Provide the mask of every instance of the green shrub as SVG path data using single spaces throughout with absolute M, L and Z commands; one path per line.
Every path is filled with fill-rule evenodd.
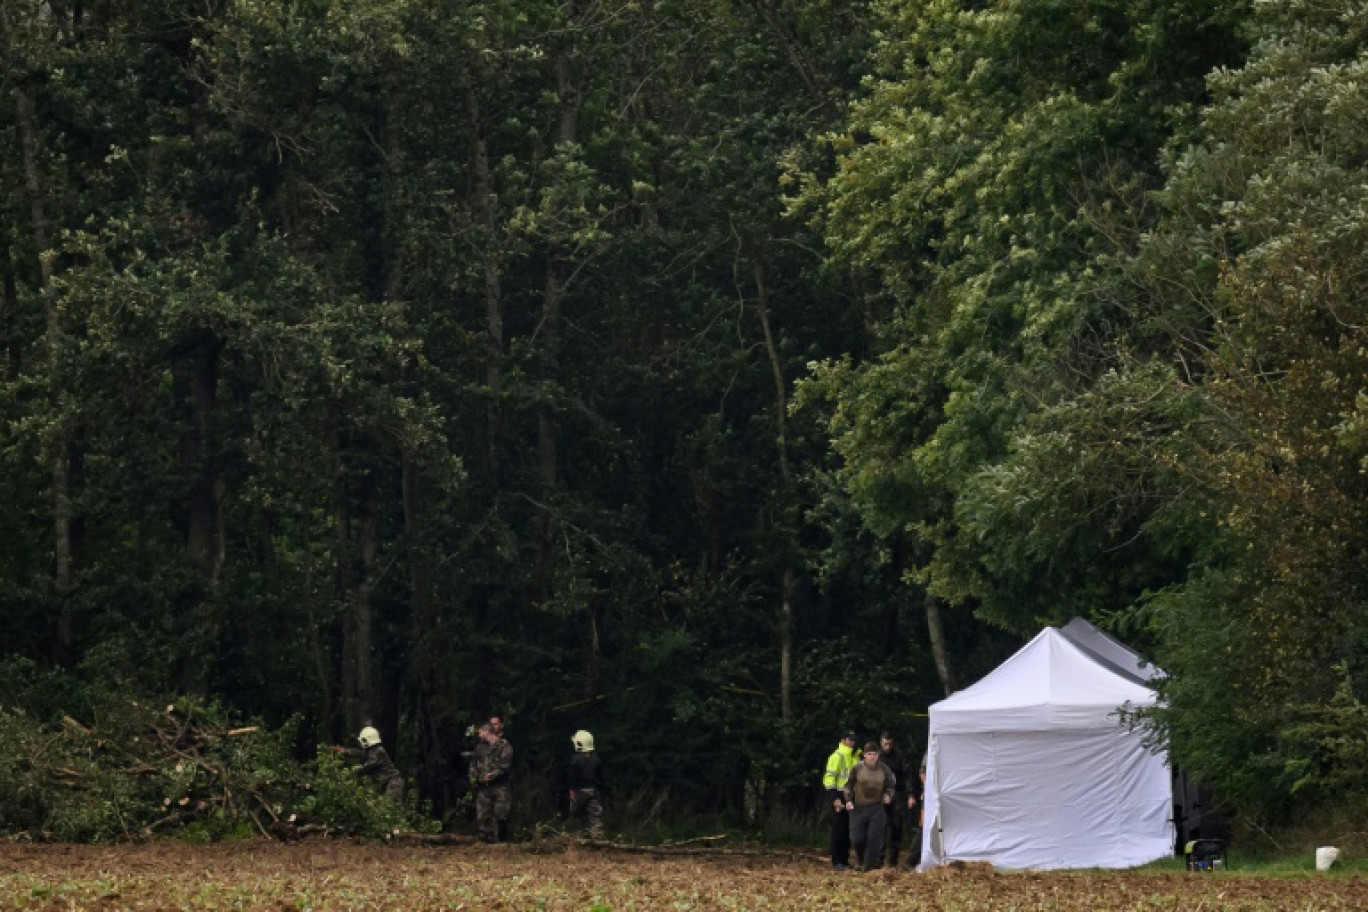
M 292 755 L 297 719 L 272 731 L 258 721 L 237 719 L 220 704 L 181 697 L 169 701 L 131 697 L 55 674 L 40 677 L 31 666 L 0 662 L 0 677 L 12 698 L 46 710 L 46 718 L 22 706 L 0 707 L 0 832 L 65 841 L 96 841 L 175 835 L 196 841 L 213 841 L 257 835 L 290 836 L 304 823 L 357 835 L 380 836 L 416 826 L 409 814 L 391 804 L 338 757 L 325 750 L 311 763 L 299 764 Z

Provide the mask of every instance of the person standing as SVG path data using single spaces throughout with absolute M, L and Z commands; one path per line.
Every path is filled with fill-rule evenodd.
M 891 868 L 897 867 L 904 828 L 904 821 L 913 805 L 908 801 L 911 779 L 907 760 L 896 748 L 895 739 L 891 732 L 885 730 L 880 736 L 880 760 L 895 776 L 895 789 L 892 801 L 885 806 L 887 816 L 885 837 L 886 865 Z
M 601 841 L 606 839 L 602 821 L 604 780 L 603 764 L 596 751 L 592 734 L 585 730 L 579 730 L 571 739 L 575 752 L 570 761 L 567 774 L 571 818 L 587 820 L 591 839 Z
M 915 868 L 920 862 L 924 824 L 924 797 L 927 766 L 927 756 L 924 751 L 917 777 L 914 781 L 910 782 L 907 791 L 907 806 L 911 820 L 914 821 L 906 864 L 910 868 Z
M 403 806 L 404 781 L 382 745 L 378 730 L 369 725 L 361 729 L 357 737 L 359 747 L 353 748 L 336 747 L 335 751 L 359 767 L 360 773 L 370 779 L 383 795 L 399 807 Z
M 508 839 L 508 819 L 511 807 L 511 786 L 509 780 L 513 754 L 512 746 L 495 732 L 494 728 L 486 722 L 478 731 L 480 742 L 472 754 L 470 766 L 471 785 L 475 790 L 478 835 L 487 844 Z
M 868 741 L 862 753 L 862 759 L 850 772 L 843 792 L 850 821 L 850 840 L 863 871 L 874 870 L 880 866 L 887 818 L 886 806 L 892 802 L 896 780 L 889 768 L 881 762 L 879 745 Z
M 832 808 L 830 850 L 832 866 L 837 870 L 847 870 L 849 863 L 850 841 L 851 830 L 844 792 L 850 774 L 857 761 L 855 731 L 847 730 L 842 734 L 840 742 L 828 758 L 823 777 L 823 785 Z

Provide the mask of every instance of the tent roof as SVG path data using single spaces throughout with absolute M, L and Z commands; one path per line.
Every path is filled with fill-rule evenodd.
M 1143 659 L 1136 651 L 1114 639 L 1098 628 L 1084 619 L 1076 617 L 1061 629 L 1061 634 L 1085 652 L 1105 666 L 1137 683 L 1150 684 L 1166 676 L 1163 671 Z
M 1100 728 L 1117 726 L 1119 707 L 1137 708 L 1153 705 L 1157 696 L 1151 688 L 1106 665 L 1071 641 L 1056 628 L 1047 627 L 1024 647 L 973 686 L 929 707 L 932 731 L 944 734 L 967 732 L 1020 731 L 1041 731 L 1056 728 Z

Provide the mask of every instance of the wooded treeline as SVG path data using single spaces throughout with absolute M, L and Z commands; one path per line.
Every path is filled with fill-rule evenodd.
M 1368 378 L 1368 4 L 1354 2 L 814 0 L 199 0 L 7 0 L 0 8 L 0 251 L 4 432 L 0 449 L 0 678 L 37 722 L 69 712 L 81 686 L 132 694 L 201 694 L 278 727 L 293 718 L 302 751 L 374 722 L 437 815 L 456 806 L 466 725 L 500 711 L 518 747 L 524 811 L 550 811 L 552 772 L 577 728 L 593 729 L 636 816 L 802 812 L 840 725 L 895 728 L 913 749 L 926 704 L 974 680 L 1041 625 L 1084 615 L 1116 633 L 1171 672 L 1157 726 L 1179 761 L 1259 822 L 1368 795 L 1368 614 L 1364 613 Z

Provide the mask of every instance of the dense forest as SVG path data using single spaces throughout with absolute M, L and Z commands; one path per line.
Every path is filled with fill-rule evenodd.
M 1167 670 L 1154 737 L 1241 817 L 1268 828 L 1327 807 L 1368 808 L 1368 269 L 1368 3 L 1351 0 L 269 0 L 2 0 L 0 15 L 0 728 L 6 733 L 0 795 L 31 787 L 41 733 L 108 728 L 117 700 L 182 701 L 274 730 L 298 760 L 374 722 L 431 815 L 451 817 L 461 804 L 468 725 L 501 712 L 517 750 L 519 811 L 525 821 L 555 812 L 555 773 L 577 728 L 592 729 L 614 775 L 616 813 L 665 822 L 684 815 L 758 824 L 806 815 L 840 726 L 894 730 L 918 752 L 928 704 L 975 680 L 1043 626 L 1085 616 Z

